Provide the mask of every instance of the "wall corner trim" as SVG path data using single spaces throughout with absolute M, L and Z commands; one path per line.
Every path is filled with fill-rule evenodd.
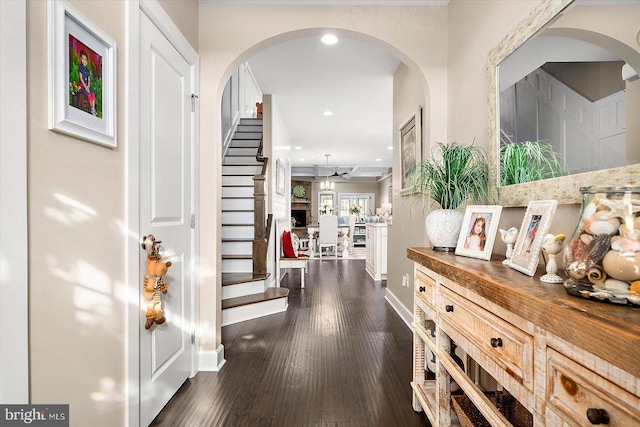
M 218 372 L 226 362 L 224 355 L 224 347 L 222 344 L 215 350 L 200 350 L 198 353 L 198 371 Z
M 412 332 L 413 332 L 412 321 L 413 323 L 413 313 L 408 308 L 404 306 L 396 296 L 387 288 L 385 291 L 385 299 L 391 306 Z

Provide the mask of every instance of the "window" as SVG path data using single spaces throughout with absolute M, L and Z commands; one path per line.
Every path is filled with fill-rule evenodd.
M 335 194 L 332 192 L 319 192 L 319 215 L 330 214 L 335 214 L 334 209 L 334 198 Z
M 355 215 L 359 218 L 369 215 L 372 215 L 373 207 L 375 203 L 375 195 L 372 193 L 354 193 L 350 194 L 346 193 L 339 193 L 338 198 L 339 210 L 337 214 L 339 217 L 339 222 L 347 224 L 349 215 Z M 354 206 L 359 207 L 359 213 L 352 213 L 350 209 Z

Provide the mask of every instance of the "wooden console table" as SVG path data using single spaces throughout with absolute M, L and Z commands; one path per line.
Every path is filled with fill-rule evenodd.
M 452 421 L 450 406 L 450 383 L 452 378 L 491 424 L 498 426 L 512 425 L 494 406 L 479 387 L 449 356 L 451 340 L 524 406 L 533 416 L 534 426 L 563 426 L 604 424 L 624 426 L 640 425 L 640 309 L 596 302 L 568 295 L 562 284 L 549 284 L 538 281 L 543 269 L 532 278 L 503 265 L 500 260 L 486 261 L 433 251 L 427 248 L 407 248 L 407 255 L 414 263 L 414 376 L 412 384 L 414 391 L 414 410 L 424 410 L 433 426 L 449 426 Z M 425 348 L 430 349 L 436 357 L 435 379 L 426 373 Z

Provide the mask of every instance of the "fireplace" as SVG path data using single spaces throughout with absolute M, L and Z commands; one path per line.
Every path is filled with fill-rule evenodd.
M 305 210 L 291 210 L 291 215 L 295 220 L 295 227 L 306 227 L 307 223 L 307 219 L 306 217 L 307 211 Z

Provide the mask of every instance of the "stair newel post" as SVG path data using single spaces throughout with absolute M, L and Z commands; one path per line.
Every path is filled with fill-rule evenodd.
M 267 255 L 267 243 L 266 226 L 265 222 L 266 218 L 266 206 L 265 201 L 266 197 L 265 188 L 265 171 L 267 163 L 266 158 L 263 167 L 263 173 L 253 177 L 254 183 L 254 227 L 253 254 L 252 258 L 254 274 L 265 274 L 267 271 L 266 261 Z

